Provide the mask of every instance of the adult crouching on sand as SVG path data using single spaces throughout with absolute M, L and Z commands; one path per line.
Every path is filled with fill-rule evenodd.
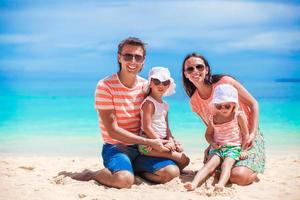
M 149 180 L 156 183 L 165 183 L 180 175 L 179 169 L 175 163 L 170 159 L 143 156 L 139 153 L 137 144 L 148 145 L 159 151 L 163 150 L 163 145 L 160 139 L 149 139 L 138 136 L 141 126 L 140 106 L 143 100 L 146 95 L 143 90 L 146 80 L 137 75 L 142 69 L 145 60 L 146 52 L 145 45 L 140 39 L 131 37 L 122 41 L 118 47 L 118 55 L 119 71 L 112 75 L 103 79 L 98 82 L 95 94 L 95 107 L 98 113 L 99 124 L 103 140 L 102 157 L 105 168 L 95 172 L 87 170 L 81 173 L 75 173 L 72 178 L 79 180 L 95 180 L 104 185 L 117 188 L 129 188 L 134 182 L 134 174 L 136 173 Z
M 233 183 L 241 185 L 249 185 L 257 179 L 257 174 L 264 172 L 265 159 L 264 139 L 258 128 L 258 120 L 259 114 L 257 101 L 252 96 L 241 84 L 230 76 L 222 75 L 211 75 L 211 69 L 207 60 L 202 55 L 195 53 L 193 53 L 186 56 L 183 62 L 182 67 L 183 86 L 187 94 L 190 98 L 190 104 L 193 112 L 200 116 L 207 127 L 209 119 L 209 117 L 212 113 L 209 105 L 212 99 L 212 95 L 215 88 L 217 86 L 225 83 L 233 86 L 238 90 L 239 107 L 246 113 L 248 126 L 250 135 L 249 139 L 247 143 L 248 149 L 248 158 L 244 160 L 240 160 L 236 162 L 231 171 L 230 180 Z M 205 160 L 207 157 L 207 152 L 210 147 L 208 147 L 205 152 Z

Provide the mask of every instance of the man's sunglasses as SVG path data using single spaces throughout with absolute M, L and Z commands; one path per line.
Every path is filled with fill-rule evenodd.
M 125 61 L 130 61 L 134 58 L 136 62 L 140 62 L 139 63 L 143 61 L 144 60 L 144 56 L 136 54 L 132 54 L 128 53 L 122 54 L 120 52 L 120 55 L 122 55 Z
M 231 104 L 222 104 L 224 105 L 220 104 L 216 104 L 215 106 L 217 110 L 220 110 L 224 108 L 224 109 L 229 110 L 233 107 L 232 106 Z
M 190 66 L 185 69 L 185 71 L 189 74 L 194 73 L 192 72 L 196 69 L 199 71 L 203 71 L 205 67 L 204 65 L 200 64 L 199 64 L 195 66 Z
M 151 79 L 155 86 L 156 85 L 157 86 L 161 84 L 164 86 L 166 86 L 170 85 L 171 81 L 169 80 L 163 81 L 159 81 L 161 80 L 153 78 Z

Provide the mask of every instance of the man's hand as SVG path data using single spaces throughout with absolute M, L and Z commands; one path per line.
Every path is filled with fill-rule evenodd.
M 150 146 L 154 149 L 160 152 L 169 152 L 170 150 L 164 146 L 161 140 L 162 139 L 147 139 L 148 141 L 148 145 Z

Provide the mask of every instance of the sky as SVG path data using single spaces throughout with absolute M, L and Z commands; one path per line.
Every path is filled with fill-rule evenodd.
M 184 58 L 188 53 L 195 52 L 203 54 L 210 63 L 213 73 L 223 73 L 230 74 L 242 80 L 273 80 L 281 78 L 288 78 L 299 79 L 300 75 L 300 1 L 164 1 L 137 1 L 113 0 L 109 1 L 89 0 L 68 0 L 64 1 L 56 0 L 0 0 L 0 78 L 8 79 L 29 78 L 79 79 L 102 78 L 118 70 L 117 59 L 117 45 L 123 39 L 130 36 L 134 36 L 140 38 L 147 43 L 147 56 L 145 65 L 141 75 L 145 77 L 152 66 L 167 66 L 177 81 L 181 75 L 181 65 Z

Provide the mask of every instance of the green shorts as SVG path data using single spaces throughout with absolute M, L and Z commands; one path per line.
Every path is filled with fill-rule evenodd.
M 149 150 L 149 146 L 145 145 L 138 145 L 138 149 L 141 154 L 143 155 L 147 155 L 151 150 Z
M 233 158 L 235 160 L 239 160 L 239 158 L 241 151 L 241 146 L 225 145 L 224 144 L 221 148 L 217 149 L 210 149 L 209 151 L 209 155 L 216 155 L 220 157 L 220 158 L 224 160 L 227 157 Z

